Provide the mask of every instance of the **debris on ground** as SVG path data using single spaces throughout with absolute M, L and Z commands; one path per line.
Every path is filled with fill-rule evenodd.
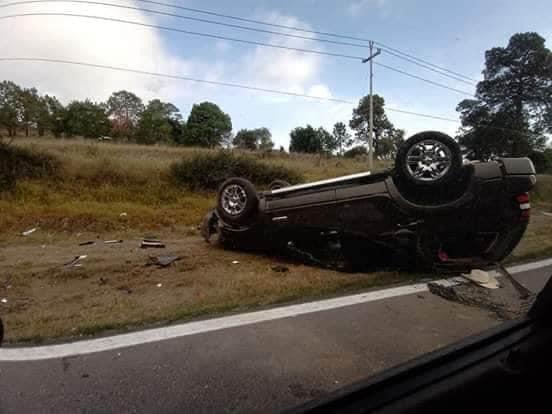
M 462 274 L 463 277 L 476 284 L 479 286 L 489 289 L 499 289 L 500 285 L 496 277 L 492 275 L 488 272 L 483 270 L 478 269 L 474 269 L 468 274 Z
M 231 262 L 233 263 L 231 264 L 239 264 L 240 262 L 236 260 L 235 260 Z
M 278 273 L 284 273 L 289 271 L 289 268 L 285 266 L 279 265 L 275 265 L 271 267 L 271 270 Z
M 161 288 L 162 287 L 162 283 L 158 283 L 156 286 L 159 288 Z
M 469 283 L 462 276 L 448 279 L 431 282 L 427 285 L 431 293 L 445 299 L 463 304 L 469 306 L 473 306 L 493 312 L 500 319 L 506 320 L 519 318 L 527 312 L 534 300 L 535 294 L 525 298 L 520 298 L 519 294 L 512 284 L 508 283 L 503 283 L 501 289 L 490 289 L 484 288 L 475 283 Z
M 69 267 L 80 267 L 83 265 L 80 263 L 78 263 L 82 260 L 88 257 L 86 256 L 88 255 L 79 255 L 81 256 L 77 256 L 69 262 L 64 264 L 64 266 Z
M 79 243 L 79 246 L 81 246 L 94 245 L 95 243 L 95 241 L 87 241 Z
M 126 217 L 129 215 L 125 212 L 123 212 L 118 216 L 122 217 Z
M 5 303 L 4 304 L 8 302 L 8 301 L 6 298 L 2 298 L 0 301 L 1 303 Z
M 123 243 L 123 240 L 107 240 L 109 241 L 104 241 L 104 244 L 119 244 Z
M 165 246 L 161 241 L 154 239 L 143 239 L 143 240 L 140 246 L 142 248 L 165 248 Z
M 33 228 L 31 229 L 30 229 L 21 233 L 23 237 L 24 236 L 27 236 L 33 233 L 37 230 L 37 228 Z
M 101 277 L 100 277 L 99 281 L 99 285 L 103 285 L 107 284 L 108 280 L 108 279 Z
M 125 292 L 128 294 L 132 294 L 132 290 L 129 287 L 125 286 L 120 286 L 116 288 L 118 289 L 117 290 Z
M 179 256 L 149 256 L 149 262 L 145 265 L 149 266 L 152 265 L 156 265 L 160 267 L 167 267 L 171 265 L 175 262 L 181 259 Z

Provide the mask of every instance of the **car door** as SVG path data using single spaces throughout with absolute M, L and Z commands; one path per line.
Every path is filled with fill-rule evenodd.
M 340 224 L 340 228 L 343 232 L 351 234 L 364 235 L 376 234 L 392 229 L 396 222 L 397 209 L 388 194 L 384 180 L 376 182 L 350 185 L 336 189 L 336 202 L 338 219 Z
M 292 193 L 279 195 L 278 198 L 267 199 L 267 212 L 274 223 L 296 227 L 316 228 L 325 229 L 336 229 L 339 225 L 336 207 L 336 192 L 335 188 L 326 188 L 324 189 L 313 189 Z

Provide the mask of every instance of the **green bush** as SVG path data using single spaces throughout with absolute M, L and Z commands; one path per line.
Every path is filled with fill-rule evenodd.
M 189 159 L 185 159 L 172 165 L 171 168 L 171 174 L 178 183 L 184 185 L 194 190 L 216 190 L 224 180 L 234 176 L 246 178 L 255 184 L 261 186 L 270 184 L 274 180 L 278 179 L 287 181 L 293 184 L 303 181 L 301 175 L 295 171 L 283 166 L 273 165 L 261 162 L 246 156 L 237 156 L 228 151 L 221 151 L 214 154 L 210 153 L 198 154 Z
M 57 174 L 61 167 L 60 161 L 51 155 L 37 152 L 32 150 L 2 143 L 0 143 L 0 192 L 14 190 L 17 180 L 28 178 L 38 178 Z
M 536 171 L 540 174 L 548 173 L 552 173 L 552 149 L 549 148 L 544 151 L 540 152 L 541 151 L 534 151 L 530 153 L 528 157 L 531 159 L 535 167 Z

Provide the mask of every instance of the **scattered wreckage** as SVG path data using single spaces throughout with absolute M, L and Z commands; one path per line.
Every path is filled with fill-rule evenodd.
M 470 269 L 502 261 L 516 247 L 525 232 L 530 216 L 529 192 L 536 183 L 535 169 L 529 158 L 501 158 L 488 162 L 464 162 L 458 143 L 441 132 L 427 131 L 411 136 L 399 150 L 392 170 L 374 174 L 367 172 L 293 186 L 281 181 L 274 182 L 267 191 L 257 191 L 252 183 L 242 178 L 229 178 L 219 188 L 216 208 L 207 214 L 202 225 L 202 235 L 208 241 L 215 233 L 224 246 L 241 249 L 260 249 L 269 251 L 294 249 L 314 258 L 311 252 L 335 245 L 352 268 L 361 268 L 384 260 L 391 263 L 403 261 L 454 270 Z

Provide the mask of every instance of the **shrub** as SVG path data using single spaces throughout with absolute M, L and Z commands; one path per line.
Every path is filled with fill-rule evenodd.
M 347 158 L 355 158 L 360 156 L 367 155 L 368 152 L 365 146 L 355 146 L 349 150 L 344 153 L 344 157 Z
M 41 153 L 28 149 L 2 143 L 0 143 L 0 192 L 14 190 L 17 180 L 25 178 L 38 178 L 56 174 L 61 169 L 61 164 L 59 160 L 52 155 Z
M 293 184 L 302 181 L 301 175 L 295 171 L 283 166 L 272 165 L 258 161 L 250 157 L 244 156 L 237 156 L 228 151 L 220 151 L 214 154 L 210 153 L 201 153 L 196 155 L 189 159 L 184 159 L 176 163 L 171 166 L 171 174 L 179 184 L 185 185 L 194 190 L 215 190 L 225 180 L 231 177 L 236 176 L 245 178 L 260 186 L 267 185 L 274 180 L 278 179 L 287 181 Z
M 552 149 L 548 149 L 542 152 L 538 151 L 532 151 L 528 156 L 532 161 L 535 167 L 537 173 L 541 174 L 546 173 L 552 173 Z

